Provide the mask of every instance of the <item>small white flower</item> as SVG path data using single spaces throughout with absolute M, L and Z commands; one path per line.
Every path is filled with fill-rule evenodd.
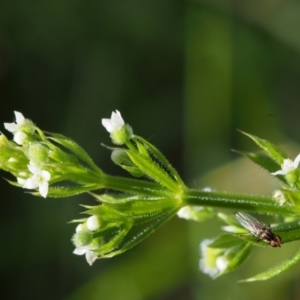
M 183 207 L 177 212 L 177 216 L 181 218 L 189 220 L 190 219 L 191 211 L 190 207 L 189 206 L 185 206 Z
M 24 125 L 25 121 L 25 119 L 22 113 L 15 111 L 14 111 L 16 122 L 12 123 L 4 123 L 4 126 L 6 129 L 14 134 L 14 140 L 17 144 L 22 145 L 23 142 L 26 137 L 26 134 L 19 129 Z
M 29 164 L 28 167 L 29 171 L 33 174 L 32 176 L 26 179 L 21 178 L 17 178 L 18 183 L 23 185 L 23 188 L 30 189 L 34 189 L 38 187 L 40 193 L 42 197 L 46 198 L 48 191 L 49 183 L 47 182 L 51 179 L 51 174 L 47 171 L 41 169 L 33 164 Z
M 300 160 L 300 154 L 298 154 L 298 155 L 293 162 L 291 159 L 284 159 L 284 160 L 281 166 L 282 168 L 281 170 L 271 173 L 273 175 L 285 175 L 298 168 L 298 167 Z
M 94 216 L 89 217 L 86 222 L 86 224 L 87 228 L 91 231 L 93 231 L 97 230 L 100 226 L 99 220 L 97 216 L 93 215 Z
M 93 263 L 97 258 L 97 253 L 91 250 L 88 246 L 83 246 L 85 247 L 79 247 L 74 250 L 73 253 L 77 255 L 83 255 L 85 254 L 86 259 L 89 265 L 92 265 Z
M 216 265 L 216 260 L 218 257 L 222 252 L 222 250 L 214 248 L 209 247 L 213 240 L 209 239 L 204 239 L 200 244 L 200 249 L 201 257 L 199 263 L 200 268 L 202 272 L 208 275 L 213 278 L 216 278 L 220 272 L 219 268 Z
M 117 109 L 116 112 L 112 112 L 111 118 L 110 119 L 104 118 L 102 120 L 102 124 L 106 129 L 109 133 L 111 133 L 122 127 L 125 123 L 119 111 Z
M 219 256 L 216 260 L 216 267 L 220 272 L 224 272 L 222 271 L 226 270 L 227 267 L 229 263 L 228 259 L 224 256 Z

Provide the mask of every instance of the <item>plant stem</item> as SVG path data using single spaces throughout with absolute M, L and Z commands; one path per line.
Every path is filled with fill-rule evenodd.
M 259 196 L 255 195 L 231 194 L 227 193 L 211 192 L 206 192 L 201 190 L 187 189 L 184 194 L 184 203 L 187 205 L 202 206 L 206 206 L 224 208 L 235 210 L 258 212 L 274 214 L 289 215 L 294 215 L 299 213 L 295 207 L 284 205 L 286 206 L 279 206 L 272 197 Z

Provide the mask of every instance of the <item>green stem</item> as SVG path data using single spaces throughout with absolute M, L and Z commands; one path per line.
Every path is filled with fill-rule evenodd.
M 184 194 L 184 201 L 185 205 L 204 206 L 214 207 L 225 208 L 242 211 L 246 211 L 286 215 L 294 215 L 299 213 L 295 207 L 289 206 L 279 206 L 273 198 L 269 197 L 253 195 L 234 194 L 224 193 L 210 192 L 206 192 L 199 190 L 187 189 Z

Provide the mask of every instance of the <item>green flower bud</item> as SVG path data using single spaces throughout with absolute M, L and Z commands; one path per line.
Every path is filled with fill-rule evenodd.
M 31 161 L 37 165 L 42 165 L 48 162 L 49 160 L 49 154 L 48 156 L 49 151 L 47 147 L 46 147 L 40 143 L 36 142 L 31 142 L 33 143 L 29 143 L 27 147 L 25 152 L 30 161 Z
M 117 145 L 122 145 L 129 141 L 131 138 L 133 134 L 132 127 L 127 124 L 125 124 L 125 125 L 111 132 L 110 136 L 112 140 L 113 143 Z
M 73 243 L 77 249 L 78 248 L 83 247 L 88 245 L 92 243 L 93 239 L 93 233 L 87 229 L 83 229 L 85 230 L 80 230 L 74 234 L 73 238 L 72 239 Z
M 127 154 L 128 153 L 124 150 L 120 149 L 114 149 L 112 152 L 111 157 L 112 161 L 127 171 L 133 176 L 138 177 L 144 176 L 144 174 L 139 168 L 134 165 Z

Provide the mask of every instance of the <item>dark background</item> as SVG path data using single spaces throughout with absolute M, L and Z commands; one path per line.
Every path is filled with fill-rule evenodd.
M 101 125 L 101 118 L 110 116 L 112 110 L 118 109 L 136 133 L 149 140 L 165 153 L 174 166 L 178 169 L 189 186 L 200 187 L 209 186 L 217 189 L 270 195 L 277 185 L 263 171 L 238 157 L 230 149 L 253 150 L 255 146 L 236 130 L 241 129 L 280 144 L 293 159 L 299 151 L 296 144 L 300 139 L 299 99 L 300 85 L 300 6 L 298 1 L 231 1 L 227 0 L 177 1 L 122 0 L 116 1 L 51 0 L 1 0 L 0 5 L 0 121 L 13 122 L 13 110 L 20 111 L 44 130 L 62 133 L 76 140 L 106 173 L 125 175 L 110 160 L 110 153 L 99 144 L 110 143 L 108 134 Z M 75 226 L 66 223 L 81 216 L 79 204 L 93 204 L 91 197 L 85 195 L 67 199 L 44 199 L 31 196 L 1 180 L 0 184 L 1 194 L 1 292 L 8 299 L 183 299 L 299 299 L 299 266 L 295 267 L 281 276 L 265 282 L 247 284 L 237 283 L 239 279 L 251 276 L 293 255 L 298 247 L 297 243 L 285 245 L 280 249 L 256 249 L 246 264 L 238 271 L 214 281 L 201 273 L 198 266 L 200 240 L 218 235 L 221 224 L 214 221 L 199 224 L 174 218 L 137 247 L 118 257 L 97 261 L 91 268 L 82 257 L 73 255 L 71 239 Z M 9 174 L 1 173 L 2 177 L 9 178 Z

